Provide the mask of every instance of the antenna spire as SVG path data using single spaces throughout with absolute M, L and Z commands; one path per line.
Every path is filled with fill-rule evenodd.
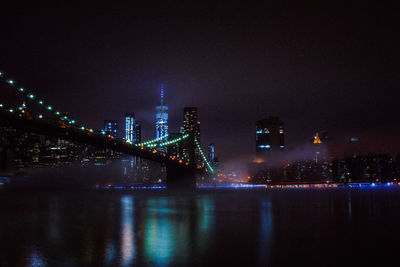
M 161 101 L 160 102 L 162 106 L 164 103 L 164 86 L 162 83 L 161 88 Z

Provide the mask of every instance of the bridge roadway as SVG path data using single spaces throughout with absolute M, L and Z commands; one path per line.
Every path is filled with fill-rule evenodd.
M 55 121 L 50 122 L 44 119 L 33 119 L 26 116 L 19 116 L 15 113 L 11 113 L 4 111 L 0 111 L 0 126 L 6 126 L 43 135 L 50 136 L 85 144 L 100 148 L 107 149 L 138 157 L 165 164 L 167 172 L 166 184 L 168 189 L 186 188 L 184 189 L 195 188 L 195 175 L 199 172 L 193 163 L 187 164 L 178 160 L 170 158 L 167 154 L 156 152 L 142 147 L 138 147 L 122 142 L 118 139 L 109 137 L 85 130 L 82 130 L 74 126 L 64 125 L 62 123 Z M 194 147 L 194 141 L 189 142 L 189 147 Z M 194 148 L 188 150 L 194 151 Z M 193 140 L 190 136 L 188 139 Z

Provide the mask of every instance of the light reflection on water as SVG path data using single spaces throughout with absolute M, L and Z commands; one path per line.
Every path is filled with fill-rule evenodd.
M 190 265 L 201 266 L 222 266 L 227 265 L 250 266 L 287 266 L 304 263 L 313 266 L 320 266 L 328 258 L 337 265 L 349 263 L 344 258 L 362 260 L 355 256 L 372 249 L 376 255 L 384 255 L 387 260 L 394 248 L 389 245 L 400 237 L 400 190 L 367 191 L 344 189 L 329 190 L 262 192 L 258 191 L 234 192 L 227 191 L 172 195 L 168 193 L 152 192 L 121 194 L 116 192 L 58 193 L 40 192 L 36 193 L 4 192 L 0 195 L 0 266 L 133 266 L 137 265 L 160 266 Z M 332 259 L 331 253 L 339 248 L 342 254 Z
M 168 207 L 170 203 L 167 199 L 163 198 L 162 199 L 148 200 L 147 204 L 145 228 L 145 254 L 149 262 L 153 262 L 159 265 L 164 265 L 168 263 L 175 252 L 176 247 L 175 240 L 179 240 L 180 242 L 184 242 L 183 237 L 177 230 L 181 226 L 179 221 L 173 228 L 172 224 L 176 219 L 173 209 Z
M 122 215 L 121 224 L 122 232 L 121 239 L 122 261 L 122 266 L 130 266 L 135 256 L 134 232 L 133 209 L 133 196 L 122 196 L 121 199 L 121 210 Z
M 272 215 L 272 204 L 270 199 L 266 199 L 262 199 L 260 200 L 261 204 L 261 213 L 260 220 L 261 218 L 260 227 L 260 231 L 259 262 L 260 264 L 266 262 L 270 256 L 270 252 L 271 248 L 270 247 L 272 239 L 272 222 L 273 224 Z

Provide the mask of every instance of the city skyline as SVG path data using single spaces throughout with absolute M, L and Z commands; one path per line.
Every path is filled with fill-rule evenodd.
M 115 2 L 60 2 L 6 1 L 1 4 L 0 31 L 0 241 L 0 266 L 319 266 L 396 266 L 400 219 L 400 115 L 398 109 L 400 96 L 398 18 L 397 3 L 356 1 L 346 3 L 319 1 L 286 2 L 278 1 L 245 2 L 197 1 L 152 3 L 135 1 Z
M 0 45 L 1 51 L 10 51 L 1 55 L 2 68 L 64 109 L 69 110 L 82 121 L 88 121 L 93 128 L 102 128 L 102 121 L 97 118 L 121 118 L 126 111 L 134 110 L 141 124 L 145 138 L 153 136 L 154 115 L 153 110 L 158 93 L 155 89 L 163 82 L 168 89 L 169 125 L 174 131 L 180 127 L 181 107 L 186 106 L 198 106 L 202 129 L 203 144 L 217 143 L 220 158 L 227 162 L 240 155 L 249 159 L 254 152 L 254 122 L 269 116 L 279 116 L 285 123 L 287 148 L 301 146 L 319 129 L 324 129 L 339 141 L 355 137 L 366 143 L 364 149 L 373 152 L 387 151 L 393 154 L 399 147 L 396 103 L 399 81 L 395 77 L 398 56 L 395 52 L 399 42 L 394 38 L 395 34 L 390 8 L 378 6 L 359 8 L 351 5 L 345 13 L 339 5 L 319 6 L 304 9 L 294 6 L 287 9 L 277 4 L 268 9 L 267 14 L 252 8 L 225 10 L 221 7 L 193 9 L 183 6 L 181 11 L 164 12 L 162 7 L 149 13 L 140 8 L 115 6 L 115 13 L 110 13 L 106 24 L 101 16 L 84 5 L 71 21 L 68 10 L 46 7 L 38 11 L 28 6 L 18 10 L 11 6 L 1 20 L 4 30 L 4 41 Z M 192 35 L 179 22 L 189 10 L 193 16 L 186 24 L 198 34 Z M 201 15 L 204 10 L 209 10 L 207 21 Z M 234 30 L 230 29 L 231 17 L 239 18 L 233 22 Z M 24 21 L 24 17 L 32 18 L 28 26 Z M 46 33 L 42 39 L 34 37 L 42 32 Z M 69 46 L 68 53 L 63 47 Z M 382 18 L 378 24 L 376 17 Z M 104 37 L 104 42 L 97 41 Z M 244 144 L 240 147 L 233 144 Z

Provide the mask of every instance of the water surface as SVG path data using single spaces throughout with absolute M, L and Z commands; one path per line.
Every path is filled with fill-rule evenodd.
M 36 192 L 0 190 L 0 266 L 177 266 L 292 266 L 296 265 L 317 266 L 375 266 L 380 263 L 396 267 L 400 232 L 400 189 L 387 188 L 357 189 L 335 189 L 204 191 L 195 193 L 139 192 L 117 192 L 95 191 L 84 192 L 40 191 Z

